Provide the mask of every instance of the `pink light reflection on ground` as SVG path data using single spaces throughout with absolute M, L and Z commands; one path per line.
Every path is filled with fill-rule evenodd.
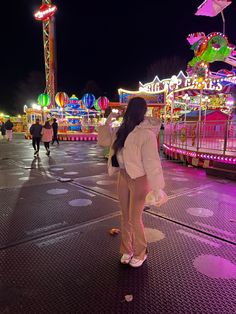
M 201 273 L 213 279 L 236 279 L 236 264 L 235 264 L 228 260 L 219 256 L 211 255 L 200 255 L 194 260 L 193 264 L 196 270 Z
M 187 208 L 186 210 L 188 214 L 193 215 L 191 216 L 204 217 L 210 217 L 214 215 L 214 212 L 213 211 L 206 208 Z

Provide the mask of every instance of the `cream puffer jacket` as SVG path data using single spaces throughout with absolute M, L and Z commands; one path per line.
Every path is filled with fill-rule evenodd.
M 133 179 L 146 175 L 153 191 L 154 195 L 158 195 L 160 189 L 163 189 L 165 185 L 162 168 L 157 146 L 157 136 L 160 130 L 160 121 L 155 118 L 146 117 L 144 121 L 139 124 L 128 136 L 124 144 L 123 152 L 123 156 L 125 169 L 129 176 Z M 109 124 L 107 124 L 98 127 L 98 144 L 104 147 L 110 146 L 110 149 L 108 161 L 108 174 L 111 175 L 119 169 L 119 168 L 112 167 L 111 158 L 114 152 L 112 146 L 116 138 L 116 133 L 118 129 L 111 128 Z
M 51 142 L 53 137 L 53 130 L 52 128 L 48 129 L 47 129 L 44 127 L 43 127 L 41 132 L 42 138 L 41 137 L 42 142 Z

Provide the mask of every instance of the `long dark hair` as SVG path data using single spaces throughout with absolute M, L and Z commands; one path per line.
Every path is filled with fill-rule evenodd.
M 135 97 L 130 100 L 128 104 L 127 109 L 124 115 L 122 124 L 117 132 L 117 136 L 115 141 L 113 145 L 114 152 L 117 153 L 124 145 L 126 139 L 130 132 L 132 132 L 136 126 L 140 124 L 144 119 L 145 114 L 147 110 L 147 105 L 145 100 L 141 97 Z
M 46 129 L 50 129 L 51 127 L 50 122 L 47 120 L 45 123 L 44 128 Z

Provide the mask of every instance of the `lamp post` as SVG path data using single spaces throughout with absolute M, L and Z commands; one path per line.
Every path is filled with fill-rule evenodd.
M 203 100 L 205 104 L 205 111 L 204 122 L 206 122 L 206 115 L 207 107 L 207 103 L 209 99 L 208 100 L 208 96 L 206 96 Z
M 197 148 L 197 152 L 200 146 L 200 142 L 201 128 L 201 115 L 202 101 L 203 89 L 205 85 L 205 81 L 204 78 L 200 77 L 198 80 L 197 85 L 198 89 L 200 89 L 200 98 L 199 107 L 198 124 L 198 133 Z
M 200 91 L 200 98 L 199 107 L 199 111 L 198 122 L 201 122 L 201 115 L 202 101 L 202 88 Z
M 170 89 L 174 91 L 177 87 L 179 83 L 179 80 L 176 75 L 173 75 L 171 78 L 169 88 L 170 86 Z M 173 119 L 174 100 L 174 93 L 171 98 L 172 98 L 171 101 L 171 123 Z
M 184 108 L 184 122 L 186 122 L 186 113 L 187 105 L 189 102 L 190 98 L 187 93 L 186 93 L 183 98 L 185 101 L 184 105 L 185 103 Z

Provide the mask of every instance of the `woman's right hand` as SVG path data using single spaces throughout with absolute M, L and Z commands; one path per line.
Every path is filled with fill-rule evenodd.
M 106 123 L 106 124 L 110 124 L 114 118 L 115 120 L 119 115 L 119 114 L 115 112 L 111 112 L 107 118 Z
M 155 192 L 155 206 L 158 207 L 159 207 L 164 204 L 168 201 L 168 197 L 166 193 L 161 189 L 160 188 L 156 194 Z

